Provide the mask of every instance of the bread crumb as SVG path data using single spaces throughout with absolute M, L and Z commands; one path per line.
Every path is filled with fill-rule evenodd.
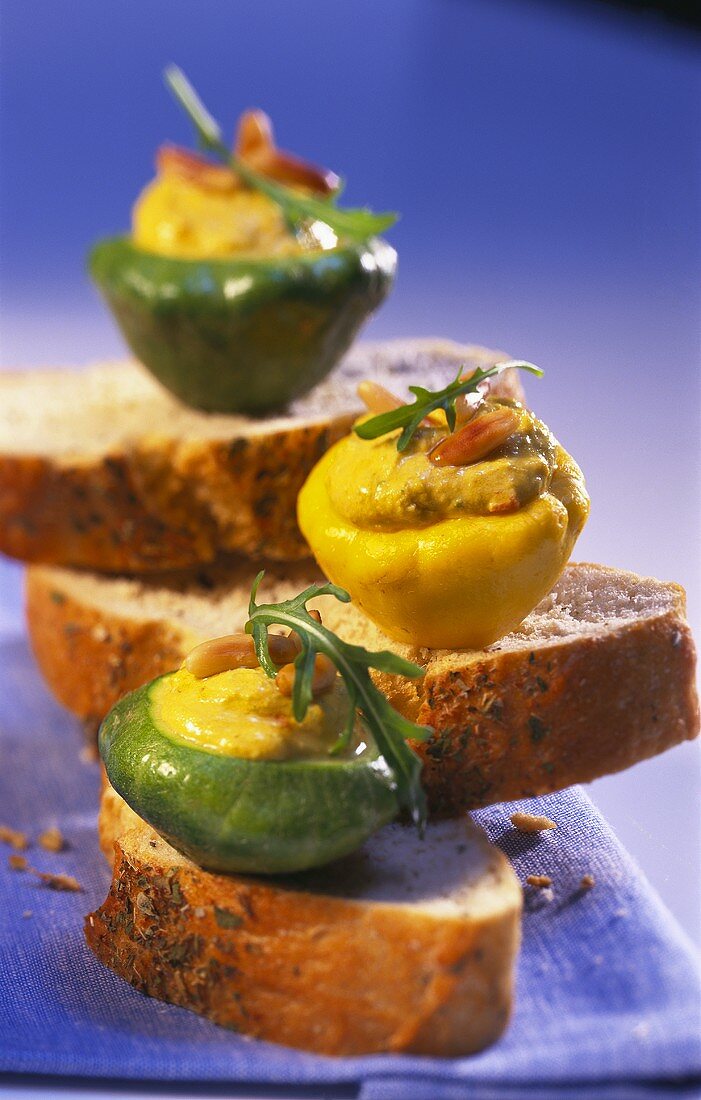
M 543 815 L 534 815 L 523 812 L 515 812 L 510 816 L 510 820 L 513 826 L 521 832 L 530 833 L 555 829 L 557 826 L 555 822 Z
M 13 854 L 8 857 L 8 864 L 10 868 L 15 871 L 23 871 L 27 870 L 28 865 L 26 857 L 17 854 Z
M 549 875 L 545 874 L 540 875 L 536 874 L 527 875 L 526 884 L 540 888 L 546 888 L 552 885 L 552 879 Z
M 39 835 L 38 842 L 41 847 L 48 851 L 55 852 L 60 852 L 67 846 L 62 834 L 58 828 L 54 826 L 47 829 Z
M 82 891 L 82 887 L 73 876 L 62 874 L 55 874 L 39 872 L 32 868 L 32 873 L 36 875 L 48 888 L 60 891 L 77 892 Z
M 99 754 L 95 744 L 86 744 L 80 749 L 79 758 L 82 763 L 88 765 L 96 762 L 99 758 Z
M 26 919 L 31 918 L 33 914 L 32 910 L 27 909 L 23 911 L 22 916 L 22 917 Z
M 28 845 L 28 840 L 26 834 L 3 825 L 0 825 L 0 841 L 9 844 L 18 851 L 23 851 L 27 849 Z
M 579 888 L 586 891 L 592 889 L 595 885 L 596 880 L 593 875 L 587 873 L 581 879 Z

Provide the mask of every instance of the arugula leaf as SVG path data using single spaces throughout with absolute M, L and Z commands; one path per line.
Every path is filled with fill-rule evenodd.
M 397 221 L 399 215 L 392 212 L 376 214 L 366 208 L 340 208 L 336 204 L 340 191 L 324 200 L 303 195 L 253 170 L 226 147 L 218 124 L 208 111 L 185 75 L 178 66 L 169 65 L 164 72 L 165 82 L 194 125 L 201 148 L 213 154 L 232 169 L 248 186 L 266 195 L 279 206 L 288 220 L 294 224 L 302 222 L 319 220 L 330 226 L 341 237 L 361 242 L 385 231 Z
M 374 439 L 398 429 L 403 429 L 397 441 L 397 449 L 401 452 L 407 448 L 414 434 L 425 417 L 434 410 L 443 409 L 450 431 L 454 430 L 456 419 L 455 402 L 460 395 L 475 392 L 484 380 L 498 375 L 508 369 L 521 369 L 540 377 L 544 372 L 533 364 L 525 361 L 511 360 L 485 369 L 479 368 L 467 379 L 461 382 L 462 366 L 453 382 L 440 391 L 430 391 L 420 386 L 410 386 L 409 390 L 417 398 L 414 402 L 378 415 L 356 425 L 353 430 L 362 439 Z
M 374 668 L 395 674 L 415 678 L 425 675 L 422 668 L 388 651 L 371 652 L 360 646 L 347 643 L 314 619 L 306 607 L 308 600 L 328 594 L 343 602 L 350 602 L 350 595 L 334 584 L 313 585 L 291 599 L 272 604 L 256 603 L 257 592 L 264 574 L 262 570 L 254 580 L 249 605 L 249 617 L 244 630 L 252 635 L 260 665 L 272 679 L 278 672 L 268 653 L 267 632 L 270 625 L 284 625 L 295 631 L 301 640 L 302 649 L 295 662 L 296 673 L 293 694 L 293 713 L 296 721 L 302 721 L 312 700 L 312 679 L 316 654 L 323 653 L 333 662 L 344 680 L 350 700 L 350 710 L 346 727 L 330 752 L 335 755 L 347 745 L 351 736 L 357 711 L 372 734 L 382 755 L 393 773 L 399 807 L 408 811 L 414 823 L 422 830 L 426 819 L 425 797 L 420 783 L 421 761 L 407 744 L 405 739 L 426 740 L 434 733 L 431 727 L 417 725 L 400 715 L 373 683 L 368 670 Z

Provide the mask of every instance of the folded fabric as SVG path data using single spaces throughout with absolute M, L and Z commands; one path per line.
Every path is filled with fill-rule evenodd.
M 157 1080 L 357 1086 L 362 1100 L 452 1100 L 465 1096 L 488 1099 L 509 1096 L 692 1096 L 701 1076 L 701 991 L 696 957 L 692 947 L 583 792 L 577 789 L 523 803 L 494 806 L 474 816 L 509 856 L 521 881 L 534 874 L 551 876 L 552 888 L 525 887 L 525 906 L 514 1018 L 501 1041 L 475 1057 L 451 1060 L 388 1055 L 337 1059 L 321 1057 L 241 1038 L 183 1010 L 144 997 L 99 965 L 85 945 L 82 932 L 83 916 L 105 898 L 110 875 L 97 846 L 98 767 L 85 758 L 80 727 L 52 701 L 36 670 L 17 619 L 16 573 L 2 565 L 0 584 L 7 594 L 0 630 L 3 683 L 0 711 L 0 823 L 25 832 L 34 840 L 48 826 L 58 826 L 68 845 L 62 853 L 49 852 L 34 843 L 24 855 L 39 871 L 74 875 L 83 891 L 60 893 L 29 872 L 9 868 L 7 846 L 0 848 L 0 1072 Z M 545 834 L 522 834 L 510 826 L 509 815 L 517 808 L 549 815 L 559 827 Z M 584 875 L 594 876 L 593 889 L 580 887 Z

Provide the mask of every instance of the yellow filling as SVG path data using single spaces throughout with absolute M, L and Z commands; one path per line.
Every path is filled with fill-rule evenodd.
M 346 724 L 350 702 L 340 677 L 333 689 L 314 700 L 301 724 L 292 715 L 292 700 L 282 695 L 273 681 L 260 669 L 240 668 L 199 680 L 184 668 L 157 682 L 150 693 L 152 717 L 157 727 L 170 736 L 208 752 L 250 760 L 280 761 L 298 759 L 326 758 Z M 348 753 L 355 754 L 361 751 L 367 737 L 359 723 Z
M 548 490 L 558 464 L 557 443 L 545 425 L 528 411 L 510 403 L 519 413 L 519 425 L 505 444 L 486 459 L 469 465 L 437 467 L 427 460 L 427 453 L 447 432 L 436 426 L 419 428 L 405 452 L 396 450 L 397 433 L 366 442 L 353 433 L 335 448 L 326 475 L 326 485 L 331 504 L 345 519 L 361 528 L 390 530 L 411 527 L 422 527 L 442 519 L 464 515 L 488 515 L 495 512 L 514 511 L 527 505 Z M 487 402 L 497 408 L 499 403 Z
M 181 259 L 219 259 L 245 256 L 259 258 L 295 255 L 321 247 L 318 240 L 300 239 L 288 230 L 280 208 L 268 197 L 260 193 L 234 186 L 227 190 L 215 190 L 174 174 L 166 174 L 158 177 L 146 186 L 132 210 L 132 238 L 135 245 L 143 250 Z

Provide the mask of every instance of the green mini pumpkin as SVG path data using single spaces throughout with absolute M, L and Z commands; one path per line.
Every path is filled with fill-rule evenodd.
M 202 867 L 210 871 L 267 874 L 296 872 L 327 863 L 357 849 L 371 834 L 398 815 L 398 804 L 391 771 L 373 746 L 360 755 L 307 760 L 267 761 L 241 759 L 195 748 L 158 728 L 151 707 L 151 693 L 160 678 L 124 697 L 109 713 L 99 732 L 99 749 L 111 784 L 139 816 L 176 848 Z
M 211 412 L 261 414 L 281 408 L 322 380 L 347 350 L 361 325 L 387 296 L 396 268 L 396 251 L 380 238 L 297 255 L 267 259 L 188 260 L 163 256 L 138 249 L 127 236 L 98 242 L 90 255 L 89 269 L 133 353 L 165 387 L 187 404 Z

